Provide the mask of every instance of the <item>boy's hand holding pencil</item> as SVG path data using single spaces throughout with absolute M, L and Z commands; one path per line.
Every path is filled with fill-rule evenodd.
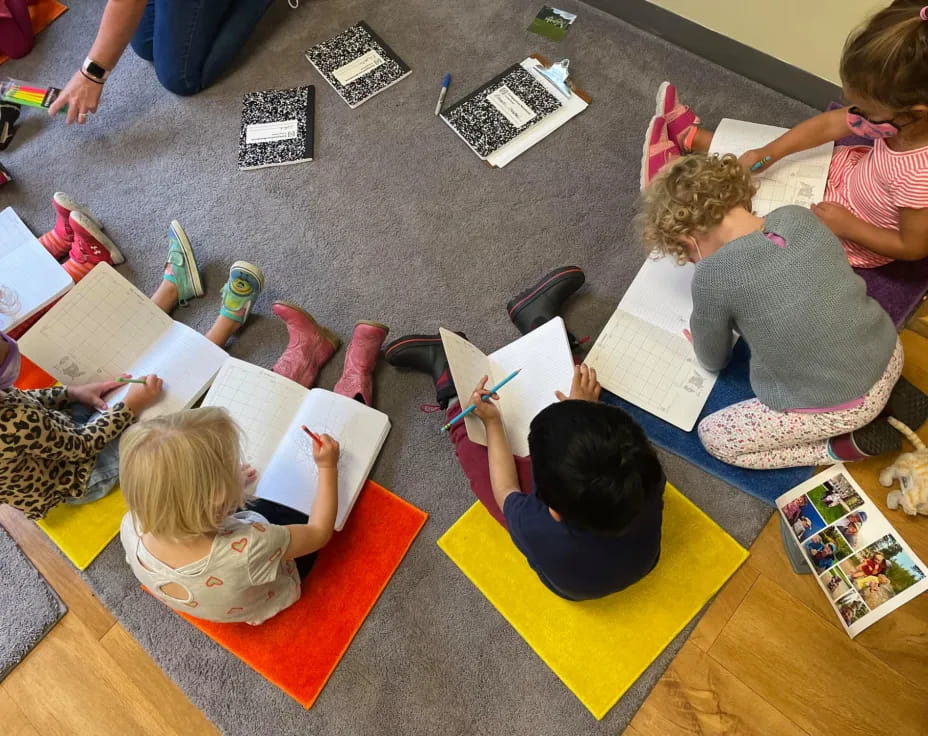
M 485 388 L 489 376 L 484 376 L 471 395 L 471 404 L 465 408 L 456 416 L 441 428 L 442 432 L 450 431 L 451 427 L 458 423 L 471 413 L 476 414 L 484 423 L 499 420 L 500 416 L 498 408 L 490 403 L 491 399 L 500 400 L 497 391 L 520 374 L 521 368 L 511 373 L 490 389 Z
M 498 407 L 493 402 L 486 399 L 485 396 L 495 400 L 499 400 L 499 395 L 490 391 L 485 388 L 489 377 L 485 375 L 472 393 L 470 399 L 474 407 L 473 411 L 484 423 L 500 419 L 500 412 Z

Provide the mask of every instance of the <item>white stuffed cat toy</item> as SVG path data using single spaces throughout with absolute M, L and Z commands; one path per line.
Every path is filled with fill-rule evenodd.
M 915 451 L 900 454 L 894 463 L 886 468 L 880 473 L 879 480 L 884 487 L 890 487 L 897 478 L 900 483 L 900 489 L 891 491 L 887 497 L 887 506 L 894 510 L 901 506 L 905 513 L 911 515 L 921 514 L 928 515 L 928 449 L 916 434 L 907 426 L 893 417 L 888 417 L 887 422 L 905 436 L 914 447 Z

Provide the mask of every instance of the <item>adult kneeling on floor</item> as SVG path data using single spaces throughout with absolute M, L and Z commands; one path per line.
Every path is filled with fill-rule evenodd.
M 67 123 L 85 123 L 98 108 L 105 81 L 130 42 L 137 55 L 153 63 L 158 79 L 165 88 L 178 95 L 193 95 L 215 82 L 251 35 L 272 0 L 108 0 L 93 44 L 88 55 L 49 110 L 53 116 L 67 104 Z

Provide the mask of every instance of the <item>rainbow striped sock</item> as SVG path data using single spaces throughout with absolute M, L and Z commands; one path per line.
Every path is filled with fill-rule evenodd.
M 38 238 L 40 242 L 51 255 L 58 261 L 68 254 L 71 244 L 64 239 L 54 230 L 50 230 Z
M 63 268 L 67 271 L 75 283 L 79 282 L 81 279 L 89 273 L 96 264 L 88 262 L 83 263 L 79 263 L 72 258 L 70 258 L 62 264 Z

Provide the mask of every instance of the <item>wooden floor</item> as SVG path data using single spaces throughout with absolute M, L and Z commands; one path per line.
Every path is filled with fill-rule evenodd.
M 751 548 L 751 557 L 721 592 L 625 732 L 625 736 L 670 736 L 674 734 L 727 734 L 767 736 L 817 734 L 916 736 L 928 733 L 928 593 L 920 596 L 850 641 L 812 575 L 794 575 L 783 550 L 777 518 L 773 518 Z M 849 466 L 852 474 L 922 560 L 928 560 L 928 517 L 911 518 L 885 507 L 886 490 L 879 486 L 877 475 L 892 459 L 886 456 Z M 903 332 L 907 363 L 903 375 L 928 392 L 928 340 L 910 331 Z M 928 424 L 919 434 L 928 442 Z
M 769 736 L 834 733 L 845 735 L 924 734 L 928 729 L 928 594 L 917 599 L 850 641 L 811 575 L 796 576 L 787 563 L 775 518 L 751 547 L 751 557 L 724 588 L 625 732 L 627 736 L 672 736 L 676 734 L 725 734 Z M 129 734 L 216 734 L 216 730 L 113 618 L 40 530 L 8 507 L 0 507 L 0 520 L 65 601 L 70 612 L 0 685 L 0 731 L 6 736 L 111 736 Z M 887 514 L 919 556 L 928 560 L 928 517 L 913 519 L 885 509 L 885 492 L 875 478 L 889 458 L 853 465 L 854 476 Z M 905 375 L 928 391 L 928 340 L 908 330 L 903 335 L 907 355 Z M 928 441 L 928 424 L 922 433 Z
M 102 605 L 74 569 L 39 528 L 9 507 L 0 506 L 0 522 L 10 533 L 68 606 L 67 614 L 36 647 L 0 684 L 0 732 L 5 736 L 195 736 L 219 733 L 200 711 L 191 704 L 177 686 L 163 674 L 146 653 Z

